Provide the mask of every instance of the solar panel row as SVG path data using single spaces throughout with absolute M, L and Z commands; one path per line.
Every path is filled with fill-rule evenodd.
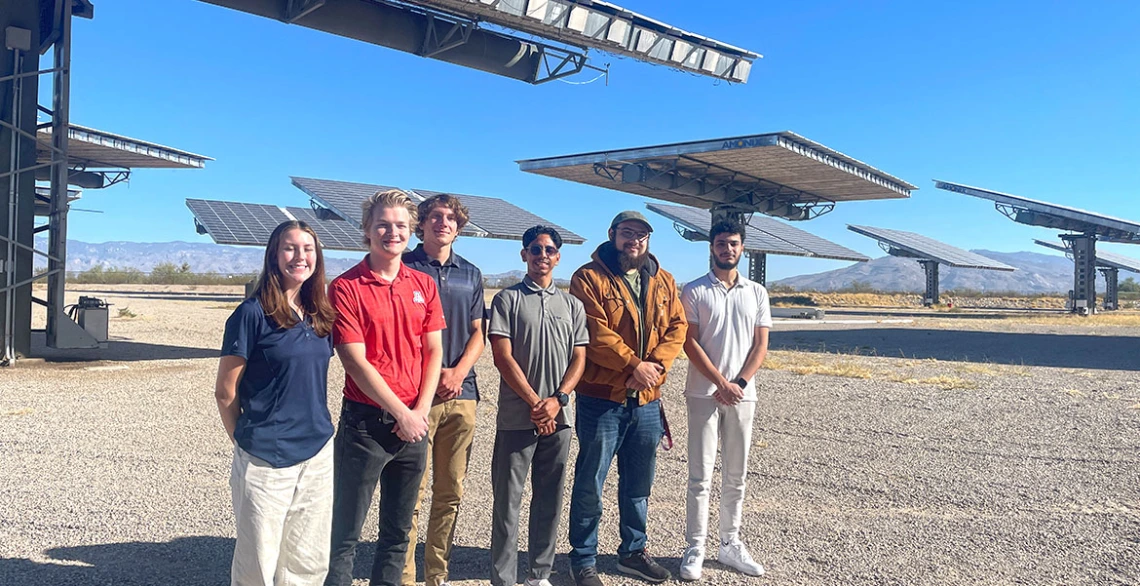
M 284 209 L 276 206 L 212 200 L 187 199 L 186 203 L 200 226 L 219 244 L 262 246 L 266 245 L 274 229 L 283 222 L 294 219 L 306 222 L 313 228 L 325 249 L 362 251 L 367 249 L 361 242 L 361 233 L 356 227 L 337 217 L 322 220 L 313 209 L 292 207 Z
M 872 238 L 890 246 L 892 253 L 896 250 L 920 259 L 933 260 L 952 267 L 1007 271 L 1015 271 L 1014 267 L 915 233 L 903 231 L 864 226 L 848 225 L 850 230 Z
M 1096 252 L 1096 264 L 1099 266 L 1114 268 L 1131 272 L 1140 273 L 1140 260 L 1098 249 Z M 1041 246 L 1062 252 L 1068 253 L 1069 251 L 1067 247 L 1061 244 L 1035 239 L 1034 242 Z

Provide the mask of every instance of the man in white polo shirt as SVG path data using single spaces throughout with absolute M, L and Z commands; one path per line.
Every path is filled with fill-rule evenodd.
M 767 292 L 763 286 L 747 279 L 736 268 L 743 254 L 745 230 L 740 222 L 726 221 L 715 224 L 710 231 L 710 246 L 714 268 L 707 274 L 687 284 L 681 296 L 689 327 L 684 348 L 690 362 L 685 390 L 688 413 L 688 448 L 689 478 L 686 505 L 686 538 L 688 546 L 683 555 L 679 576 L 686 581 L 701 578 L 707 532 L 710 488 L 719 439 L 722 453 L 722 489 L 721 493 L 718 562 L 748 575 L 763 575 L 763 567 L 753 560 L 739 536 L 752 425 L 757 399 L 754 377 L 766 355 L 771 316 Z

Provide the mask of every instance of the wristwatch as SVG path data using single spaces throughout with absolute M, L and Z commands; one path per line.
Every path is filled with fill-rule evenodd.
M 564 407 L 568 405 L 570 399 L 569 395 L 561 392 L 555 392 L 553 396 L 556 398 L 560 406 Z
M 730 382 L 732 382 L 737 385 L 742 389 L 747 386 L 747 381 L 744 377 L 739 377 L 737 378 Z

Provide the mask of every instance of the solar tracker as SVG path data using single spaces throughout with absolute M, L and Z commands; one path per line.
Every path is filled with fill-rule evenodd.
M 206 162 L 214 159 L 186 151 L 70 123 L 68 134 L 68 168 L 99 169 L 170 168 L 203 168 Z M 47 126 L 37 131 L 37 163 L 50 163 L 51 152 L 46 145 L 52 144 L 52 128 Z
M 1098 250 L 1096 252 L 1096 265 L 1102 267 L 1114 268 L 1136 273 L 1140 273 L 1140 260 L 1126 256 Z M 1034 242 L 1038 245 L 1068 254 L 1072 253 L 1067 247 L 1061 244 L 1035 239 Z
M 323 219 L 314 209 L 295 207 L 282 208 L 277 206 L 212 200 L 187 199 L 186 204 L 193 214 L 200 233 L 208 233 L 217 244 L 262 246 L 266 245 L 272 232 L 280 223 L 291 220 L 302 220 L 313 228 L 325 249 L 336 250 L 363 251 L 368 249 L 362 242 L 362 234 L 357 227 L 335 215 Z
M 267 243 L 272 232 L 279 224 L 290 219 L 278 206 L 195 199 L 187 199 L 186 204 L 193 214 L 200 233 L 208 233 L 215 242 L 221 244 L 244 245 L 263 245 Z
M 761 253 L 822 258 L 837 260 L 868 261 L 869 257 L 773 219 L 754 215 L 746 225 L 745 251 Z M 711 217 L 708 211 L 687 207 L 652 203 L 646 204 L 647 208 L 680 224 L 706 238 L 711 227 Z
M 523 171 L 704 209 L 725 205 L 796 220 L 808 219 L 831 210 L 836 202 L 898 198 L 907 198 L 916 187 L 853 158 L 791 132 L 774 133 L 606 151 L 517 161 Z
M 1101 240 L 1121 242 L 1140 242 L 1140 223 L 1065 206 L 1043 202 L 1015 195 L 943 181 L 935 180 L 936 188 L 994 201 L 996 208 L 1009 218 L 1019 223 L 1097 235 Z
M 903 231 L 856 225 L 848 225 L 848 229 L 876 240 L 892 255 L 933 261 L 953 267 L 1006 271 L 1015 271 L 1014 267 L 915 233 Z
M 468 208 L 470 218 L 461 234 L 468 236 L 514 240 L 520 240 L 524 231 L 537 224 L 548 225 L 558 230 L 564 242 L 571 244 L 582 244 L 586 240 L 576 233 L 499 198 L 451 193 Z M 378 191 L 393 188 L 387 186 L 297 177 L 291 177 L 293 184 L 314 200 L 333 211 L 353 224 L 359 226 L 362 202 Z M 423 201 L 441 192 L 419 189 L 404 189 L 414 200 Z
M 688 207 L 657 204 L 645 204 L 648 209 L 667 218 L 689 230 L 697 233 L 702 238 L 707 240 L 711 224 L 711 215 L 706 211 Z M 810 251 L 794 245 L 748 226 L 746 227 L 745 250 L 749 252 L 795 256 L 812 256 Z

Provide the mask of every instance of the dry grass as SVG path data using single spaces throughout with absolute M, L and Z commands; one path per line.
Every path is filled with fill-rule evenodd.
M 817 375 L 864 379 L 871 379 L 874 372 L 868 367 L 858 364 L 851 360 L 835 359 L 833 355 L 826 355 L 829 359 L 821 359 L 815 356 L 800 352 L 774 351 L 769 353 L 762 366 L 763 369 L 788 371 L 800 375 Z
M 979 387 L 978 381 L 948 373 L 930 375 L 930 369 L 948 369 L 968 374 L 984 376 L 1032 376 L 1026 366 L 943 362 L 935 359 L 905 360 L 890 359 L 890 366 L 883 366 L 873 361 L 860 361 L 843 354 L 814 353 L 790 351 L 771 351 L 763 364 L 764 369 L 785 371 L 800 375 L 814 375 L 886 381 L 914 385 L 931 385 L 947 390 L 962 389 L 975 389 Z M 922 369 L 923 374 L 917 374 L 917 369 Z
M 34 410 L 30 408 L 21 408 L 17 409 L 6 410 L 2 412 L 2 415 L 7 416 L 21 416 L 33 414 Z

